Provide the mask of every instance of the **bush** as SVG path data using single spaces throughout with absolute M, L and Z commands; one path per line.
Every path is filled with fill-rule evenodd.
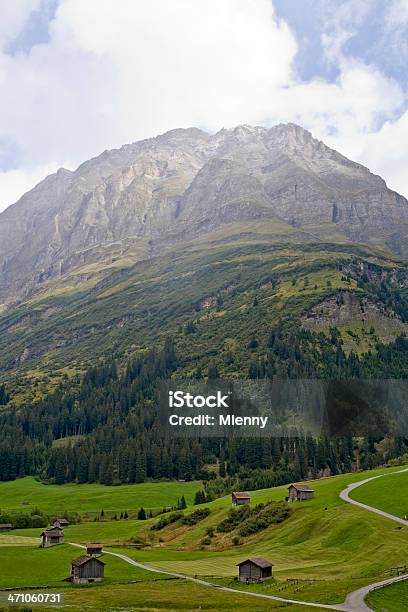
M 238 530 L 239 535 L 245 537 L 259 532 L 265 529 L 271 525 L 283 522 L 289 515 L 291 510 L 286 502 L 271 502 L 259 504 L 252 508 L 248 505 L 235 509 L 230 510 L 227 517 L 217 526 L 217 531 L 226 533 Z
M 234 509 L 230 509 L 228 514 L 226 518 L 218 524 L 217 529 L 218 532 L 222 532 L 224 533 L 233 531 L 236 528 L 245 520 L 250 516 L 251 510 L 249 505 L 247 505 Z
M 49 516 L 44 514 L 39 509 L 35 508 L 29 512 L 6 513 L 0 512 L 0 523 L 11 523 L 14 529 L 33 528 L 41 528 L 46 527 L 49 523 Z
M 211 512 L 209 508 L 202 508 L 194 511 L 190 514 L 184 516 L 181 521 L 182 523 L 183 524 L 191 526 L 196 524 L 207 517 L 210 513 Z
M 175 512 L 171 514 L 170 515 L 161 517 L 158 522 L 153 525 L 152 524 L 151 530 L 160 530 L 184 517 L 183 513 L 179 512 Z
M 283 522 L 290 514 L 290 509 L 285 502 L 270 502 L 260 509 L 256 516 L 250 518 L 244 522 L 238 530 L 240 535 L 244 537 L 257 533 L 265 529 L 271 525 Z

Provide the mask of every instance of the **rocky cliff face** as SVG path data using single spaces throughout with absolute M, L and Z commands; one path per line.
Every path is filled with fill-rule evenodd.
M 0 302 L 32 293 L 43 283 L 85 263 L 94 262 L 111 251 L 122 254 L 138 248 L 138 258 L 147 257 L 168 243 L 193 237 L 228 223 L 278 218 L 295 227 L 306 228 L 329 223 L 352 241 L 382 243 L 398 252 L 408 219 L 408 201 L 388 188 L 383 179 L 370 173 L 368 169 L 347 159 L 313 138 L 309 132 L 292 123 L 270 128 L 240 126 L 210 135 L 198 129 L 177 129 L 155 138 L 124 146 L 119 150 L 106 151 L 96 158 L 84 163 L 74 173 L 62 169 L 47 178 L 0 215 Z

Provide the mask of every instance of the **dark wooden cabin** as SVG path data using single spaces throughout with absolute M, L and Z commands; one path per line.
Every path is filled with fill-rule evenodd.
M 258 582 L 273 578 L 272 577 L 272 563 L 269 561 L 261 557 L 252 557 L 236 565 L 239 569 L 239 581 L 247 583 L 252 582 Z
M 251 499 L 249 494 L 245 492 L 232 492 L 232 505 L 244 505 L 250 503 L 250 499 Z
M 63 539 L 64 535 L 63 530 L 58 527 L 54 526 L 48 528 L 41 533 L 42 541 L 41 546 L 44 548 L 56 545 L 63 543 Z
M 310 489 L 307 485 L 293 485 L 293 484 L 288 487 L 289 494 L 287 499 L 289 502 L 298 501 L 302 501 L 314 498 L 314 490 Z
M 99 543 L 88 543 L 86 549 L 87 547 L 87 555 L 89 555 L 98 556 L 103 554 L 103 544 Z
M 65 518 L 57 518 L 53 523 L 54 526 L 56 527 L 60 527 L 62 528 L 67 526 L 70 524 L 68 520 Z
M 5 532 L 13 529 L 13 525 L 10 523 L 3 523 L 5 524 L 0 524 L 0 532 Z
M 105 565 L 103 561 L 93 556 L 81 556 L 74 559 L 71 563 L 71 582 L 79 584 L 84 583 L 99 582 L 103 580 L 104 576 L 104 569 Z

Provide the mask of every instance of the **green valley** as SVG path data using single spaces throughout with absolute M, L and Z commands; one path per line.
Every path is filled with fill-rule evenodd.
M 306 502 L 290 504 L 291 515 L 280 524 L 272 525 L 252 535 L 235 539 L 236 531 L 221 533 L 216 528 L 227 515 L 231 504 L 229 496 L 198 506 L 189 506 L 184 512 L 187 516 L 200 507 L 210 509 L 209 516 L 191 526 L 175 523 L 159 531 L 150 530 L 159 517 L 147 520 L 91 521 L 65 527 L 65 542 L 103 541 L 106 551 L 121 552 L 143 564 L 162 570 L 207 579 L 217 584 L 287 598 L 324 603 L 341 603 L 348 593 L 364 585 L 390 576 L 390 568 L 407 563 L 408 532 L 391 521 L 345 503 L 339 497 L 339 493 L 349 484 L 368 477 L 383 474 L 387 475 L 372 482 L 379 490 L 388 479 L 402 488 L 406 486 L 408 473 L 392 474 L 398 467 L 320 479 L 313 482 L 316 498 Z M 47 550 L 38 549 L 34 544 L 35 540 L 27 540 L 17 546 L 18 539 L 38 536 L 40 530 L 19 529 L 0 536 L 0 561 L 11 568 L 16 564 L 27 563 L 27 572 L 22 573 L 10 586 L 23 587 L 45 586 L 49 559 L 55 569 L 50 587 L 66 588 L 61 581 L 75 552 L 66 544 Z M 107 554 L 102 558 L 107 562 L 106 575 L 113 584 L 135 581 L 143 585 L 154 579 L 161 581 L 150 592 L 160 601 L 161 583 L 167 576 L 145 572 Z M 254 555 L 266 557 L 274 563 L 274 581 L 248 587 L 235 582 L 236 562 Z M 219 603 L 212 589 L 170 580 L 171 590 L 189 592 L 191 610 L 201 589 L 213 602 L 213 609 L 222 610 L 227 593 L 219 593 Z M 272 488 L 251 492 L 251 505 L 284 499 L 287 487 Z M 140 485 L 125 487 L 120 501 L 110 487 L 105 494 L 112 496 L 105 506 L 116 510 L 126 504 Z M 138 501 L 147 506 L 152 494 L 148 482 L 139 489 Z M 14 483 L 3 483 L 2 498 L 6 497 L 7 487 L 13 488 Z M 61 489 L 69 498 L 72 485 L 62 485 Z M 92 587 L 96 592 L 96 603 L 104 585 Z M 6 572 L 3 576 L 3 588 L 12 575 Z M 69 594 L 69 601 L 78 603 L 84 595 L 79 594 L 79 600 Z M 82 592 L 84 588 L 71 586 L 70 590 Z M 377 591 L 370 598 L 378 598 L 383 591 Z M 175 493 L 179 494 L 178 484 L 174 483 Z M 52 492 L 47 508 L 53 503 Z M 134 591 L 129 583 L 129 595 Z M 234 601 L 240 596 L 231 594 Z M 383 590 L 402 588 L 393 586 Z M 242 604 L 246 606 L 244 594 Z M 43 562 L 34 563 L 37 558 Z M 124 587 L 120 587 L 124 597 Z M 381 555 L 376 552 L 380 547 Z

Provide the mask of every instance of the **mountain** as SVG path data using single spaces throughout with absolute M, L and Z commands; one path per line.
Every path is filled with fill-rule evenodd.
M 166 336 L 172 335 L 180 359 L 178 369 L 183 376 L 198 376 L 212 366 L 224 377 L 241 377 L 255 372 L 269 350 L 268 337 L 275 326 L 307 330 L 317 347 L 325 333 L 344 354 L 375 354 L 379 343 L 390 344 L 408 328 L 408 273 L 406 269 L 408 201 L 388 188 L 383 179 L 334 151 L 297 125 L 289 124 L 269 128 L 240 126 L 211 135 L 197 129 L 176 129 L 165 134 L 104 153 L 80 166 L 74 173 L 63 169 L 48 177 L 0 215 L 0 379 L 6 382 L 10 396 L 23 402 L 27 394 L 43 396 L 60 381 L 84 371 L 102 359 L 116 358 L 121 363 L 137 354 L 163 345 Z
M 81 165 L 74 173 L 63 169 L 48 177 L 0 215 L 0 302 L 8 303 L 31 295 L 46 283 L 86 264 L 124 260 L 141 261 L 162 253 L 165 249 L 231 223 L 277 221 L 281 229 L 285 225 L 313 232 L 329 227 L 345 239 L 384 246 L 401 255 L 405 253 L 404 237 L 408 218 L 408 201 L 388 188 L 384 181 L 364 167 L 349 160 L 312 137 L 309 132 L 293 123 L 268 129 L 243 125 L 211 135 L 197 129 L 176 129 L 160 136 L 108 151 Z

